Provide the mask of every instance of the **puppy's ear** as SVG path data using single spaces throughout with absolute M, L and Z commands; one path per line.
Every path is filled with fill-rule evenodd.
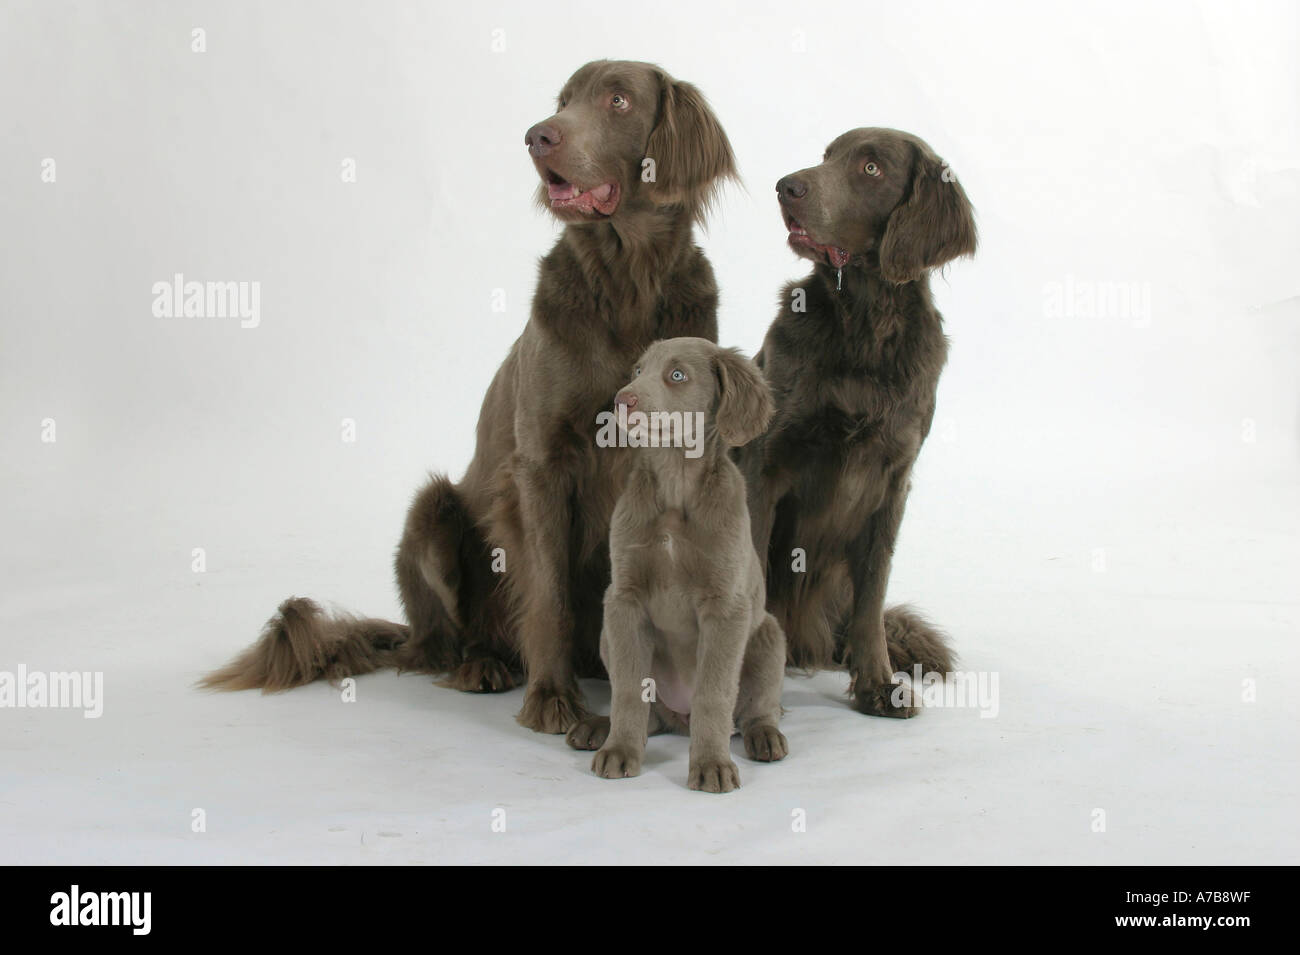
M 774 413 L 774 407 L 769 387 L 756 365 L 737 350 L 719 348 L 713 358 L 714 371 L 717 378 L 719 399 L 715 416 L 715 427 L 724 443 L 733 447 L 742 446 L 762 434 L 766 429 Z
M 655 180 L 645 185 L 660 204 L 685 204 L 699 217 L 706 213 L 723 179 L 737 179 L 734 156 L 725 132 L 700 91 L 691 84 L 675 80 L 660 71 L 660 101 L 658 122 L 647 143 L 645 158 L 653 160 Z
M 879 256 L 882 275 L 890 282 L 900 284 L 916 280 L 930 270 L 960 256 L 973 254 L 977 244 L 977 233 L 971 206 L 962 187 L 945 164 L 925 146 L 919 146 L 914 166 L 910 197 L 891 214 L 881 245 Z

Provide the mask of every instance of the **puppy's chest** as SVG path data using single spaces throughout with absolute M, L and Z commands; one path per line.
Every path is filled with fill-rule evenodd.
M 688 521 L 681 511 L 673 510 L 661 514 L 654 522 L 638 530 L 635 545 L 629 550 L 638 566 L 643 584 L 648 591 L 664 591 L 679 594 L 689 589 L 702 578 L 708 563 L 708 543 L 702 539 L 702 530 Z
M 680 511 L 672 510 L 661 515 L 658 520 L 645 530 L 643 538 L 644 546 L 655 566 L 664 576 L 676 577 L 689 571 L 691 565 L 700 559 L 694 531 Z

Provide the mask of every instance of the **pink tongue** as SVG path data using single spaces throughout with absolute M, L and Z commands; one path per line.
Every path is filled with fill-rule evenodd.
M 560 184 L 548 184 L 548 195 L 551 200 L 556 201 L 571 199 L 577 191 L 574 184 L 568 182 Z
M 591 190 L 590 191 L 594 199 L 600 202 L 604 202 L 608 200 L 613 188 L 613 183 L 606 183 Z
M 850 256 L 847 250 L 837 247 L 827 247 L 829 257 L 832 264 L 837 268 L 841 268 L 848 263 Z

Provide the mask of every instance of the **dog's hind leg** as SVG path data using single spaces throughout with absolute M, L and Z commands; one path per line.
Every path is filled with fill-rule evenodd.
M 769 588 L 768 608 L 776 618 L 785 637 L 788 666 L 810 670 L 834 666 L 835 638 L 832 624 L 836 607 L 834 597 L 840 570 L 835 564 L 827 568 L 812 563 L 805 571 L 797 573 L 786 572 L 783 579 L 774 568 L 775 586 Z
M 449 674 L 440 684 L 469 692 L 499 692 L 515 686 L 508 658 L 493 651 L 491 635 L 477 632 L 491 614 L 487 602 L 496 599 L 490 552 L 460 493 L 446 477 L 436 476 L 414 496 L 395 561 L 396 578 L 412 636 L 400 655 L 402 668 Z
M 566 742 L 572 749 L 591 751 L 598 750 L 604 743 L 608 737 L 611 721 L 609 716 L 590 715 L 583 718 L 573 725 L 566 736 Z M 685 730 L 689 727 L 679 717 L 674 721 L 659 711 L 661 704 L 651 707 L 647 728 L 647 736 L 653 736 L 679 729 Z
M 765 612 L 746 648 L 740 679 L 740 690 L 736 708 L 736 723 L 742 735 L 746 754 L 750 759 L 768 762 L 783 759 L 788 753 L 788 742 L 778 727 L 782 711 L 781 702 L 786 654 L 785 638 L 775 617 Z

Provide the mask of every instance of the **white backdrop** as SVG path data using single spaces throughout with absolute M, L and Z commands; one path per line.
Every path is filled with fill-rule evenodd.
M 0 708 L 1 837 L 23 861 L 333 861 L 559 858 L 572 860 L 1297 861 L 1295 738 L 1300 512 L 1297 490 L 1300 251 L 1300 14 L 1292 3 L 885 4 L 865 3 L 593 4 L 0 2 L 0 666 L 105 672 L 105 716 Z M 512 723 L 521 697 L 463 698 L 412 675 L 364 677 L 356 705 L 321 685 L 276 698 L 198 695 L 187 684 L 252 639 L 279 599 L 300 592 L 379 615 L 398 612 L 389 567 L 407 499 L 428 469 L 462 472 L 484 387 L 526 320 L 536 265 L 558 230 L 530 201 L 536 182 L 522 139 L 578 65 L 597 57 L 649 59 L 704 89 L 735 146 L 745 187 L 728 189 L 701 240 L 722 286 L 721 341 L 755 351 L 784 282 L 807 268 L 787 250 L 772 186 L 851 126 L 896 126 L 919 134 L 952 164 L 977 208 L 982 248 L 934 282 L 953 348 L 898 551 L 890 598 L 914 600 L 951 631 L 967 668 L 1001 674 L 1000 717 L 937 709 L 905 725 L 859 717 L 842 705 L 840 675 L 787 681 L 789 762 L 742 769 L 743 790 L 713 802 L 685 791 L 685 740 L 656 740 L 643 778 L 614 785 L 587 775 L 588 758 Z M 152 285 L 179 272 L 189 280 L 260 282 L 260 320 L 154 317 Z M 488 832 L 488 813 L 500 805 L 517 812 L 509 843 Z M 791 839 L 790 807 L 809 809 L 809 832 Z M 192 808 L 209 810 L 209 832 L 191 832 Z M 644 826 L 671 817 L 677 838 Z

